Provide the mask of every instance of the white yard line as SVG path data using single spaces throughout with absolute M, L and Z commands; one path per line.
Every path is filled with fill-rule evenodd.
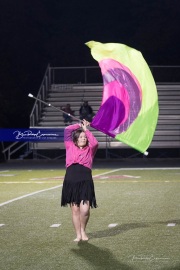
M 55 189 L 63 186 L 61 185 L 63 184 L 50 188 L 38 191 L 28 194 L 18 197 L 8 201 L 4 202 L 0 204 L 0 207 L 11 203 L 15 201 L 17 201 L 23 199 L 27 197 L 32 196 L 36 194 L 40 194 L 39 193 Z M 108 172 L 93 176 L 94 177 L 100 176 L 105 174 L 115 172 L 113 171 L 118 171 L 119 169 L 115 170 L 113 170 Z
M 93 178 L 101 176 L 115 172 L 122 170 L 142 170 L 140 169 L 145 170 L 155 170 L 162 169 L 160 170 L 175 169 L 180 169 L 180 167 L 174 168 L 170 168 L 171 167 L 167 168 L 121 168 L 113 170 L 111 170 L 107 172 L 99 174 L 93 176 Z M 5 202 L 0 204 L 0 207 L 11 203 L 15 201 L 20 200 L 27 197 L 32 196 L 39 193 L 55 189 L 63 186 L 61 185 L 63 184 L 56 186 L 51 188 L 38 191 L 28 194 L 21 196 Z
M 116 172 L 122 169 L 120 168 L 121 169 L 117 169 L 109 171 L 104 173 L 98 174 L 93 176 L 93 178 L 105 175 L 111 173 Z
M 149 167 L 151 168 L 146 167 L 138 168 L 140 167 L 136 168 L 138 167 L 134 168 L 127 168 L 125 167 L 117 169 L 111 172 L 120 171 L 125 171 L 140 170 L 178 170 L 180 169 L 180 165 L 179 167 Z
M 27 197 L 32 196 L 39 193 L 51 190 L 58 188 L 62 186 L 62 184 L 51 188 L 50 188 L 38 191 L 28 194 L 21 196 L 5 202 L 0 204 L 0 207 L 6 205 L 15 201 L 20 200 Z

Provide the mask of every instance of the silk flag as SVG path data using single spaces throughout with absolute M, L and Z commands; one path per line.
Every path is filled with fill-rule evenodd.
M 85 44 L 91 49 L 91 53 L 93 57 L 100 65 L 103 81 L 103 93 L 101 105 L 91 124 L 92 127 L 118 140 L 147 155 L 146 151 L 150 145 L 156 128 L 158 117 L 158 97 L 155 82 L 148 66 L 140 51 L 123 44 L 109 43 L 104 44 L 99 42 L 91 41 Z

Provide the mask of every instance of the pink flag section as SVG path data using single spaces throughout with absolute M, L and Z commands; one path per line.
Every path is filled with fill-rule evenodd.
M 101 131 L 110 136 L 114 137 L 118 134 L 127 130 L 127 128 L 131 125 L 138 115 L 141 108 L 142 95 L 142 91 L 139 83 L 135 76 L 131 72 L 127 67 L 112 59 L 104 59 L 99 62 L 103 78 L 104 88 L 101 106 L 98 112 L 92 121 L 91 126 Z

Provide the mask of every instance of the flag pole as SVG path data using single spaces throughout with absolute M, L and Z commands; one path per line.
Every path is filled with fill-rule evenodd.
M 34 99 L 48 106 L 53 108 L 58 111 L 63 113 L 73 118 L 74 120 L 81 121 L 79 118 L 77 118 L 69 113 L 66 112 L 56 107 L 49 103 L 45 102 L 42 100 L 33 96 L 30 92 L 28 95 L 29 97 Z

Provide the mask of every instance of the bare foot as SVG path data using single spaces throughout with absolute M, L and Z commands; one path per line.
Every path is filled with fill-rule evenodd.
M 83 238 L 82 237 L 82 241 L 88 241 L 90 239 L 87 237 Z
M 82 235 L 82 240 L 84 241 L 88 241 L 89 239 L 85 232 L 83 232 Z
M 74 242 L 80 242 L 81 240 L 82 239 L 78 237 L 74 239 Z

